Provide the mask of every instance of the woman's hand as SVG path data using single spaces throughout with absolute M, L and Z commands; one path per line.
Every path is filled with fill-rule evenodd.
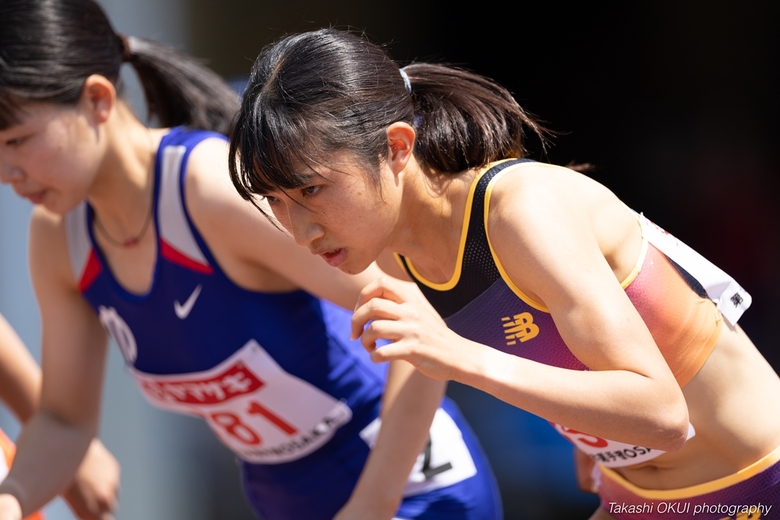
M 118 462 L 99 440 L 94 439 L 74 476 L 73 482 L 62 495 L 76 516 L 82 520 L 112 520 L 117 504 L 119 485 L 120 468 Z
M 373 361 L 382 362 L 400 359 L 407 361 L 428 377 L 441 380 L 453 379 L 456 369 L 455 362 L 461 363 L 467 359 L 466 354 L 475 350 L 467 348 L 467 341 L 450 330 L 444 321 L 427 301 L 414 284 L 387 277 L 381 277 L 366 286 L 361 292 L 352 320 L 352 337 L 361 339 L 362 344 L 370 354 Z M 376 344 L 381 339 L 392 342 L 377 348 Z

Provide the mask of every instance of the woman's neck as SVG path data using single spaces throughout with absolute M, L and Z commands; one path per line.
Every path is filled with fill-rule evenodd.
M 427 279 L 436 283 L 446 282 L 453 276 L 458 256 L 469 190 L 476 174 L 475 169 L 456 174 L 430 174 L 419 170 L 418 174 L 406 176 L 412 181 L 405 182 L 403 201 L 398 235 L 391 246 L 392 250 L 408 258 L 414 265 L 416 270 Z
M 157 147 L 164 131 L 149 129 L 139 121 L 125 104 L 120 102 L 117 109 L 106 123 L 103 137 L 106 141 L 106 151 L 97 175 L 88 195 L 88 199 L 95 212 L 97 220 L 105 233 L 119 241 L 124 241 L 137 235 L 147 221 L 152 208 L 152 193 L 154 185 L 154 170 Z

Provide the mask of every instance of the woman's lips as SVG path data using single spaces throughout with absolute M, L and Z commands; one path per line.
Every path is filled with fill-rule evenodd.
M 330 266 L 337 267 L 345 261 L 346 257 L 346 251 L 343 247 L 335 250 L 328 252 L 321 253 L 320 255 Z

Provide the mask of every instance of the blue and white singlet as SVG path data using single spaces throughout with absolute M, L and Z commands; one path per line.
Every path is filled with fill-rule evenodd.
M 387 367 L 371 363 L 358 341 L 349 341 L 350 313 L 305 292 L 265 293 L 246 290 L 232 283 L 222 271 L 188 215 L 184 193 L 187 159 L 197 144 L 208 138 L 225 139 L 221 134 L 175 128 L 163 138 L 156 157 L 153 219 L 159 243 L 151 290 L 142 296 L 126 291 L 113 276 L 92 234 L 92 209 L 85 202 L 65 217 L 70 258 L 80 290 L 120 348 L 130 371 L 147 400 L 163 409 L 203 417 L 221 441 L 242 459 L 246 495 L 263 519 L 330 519 L 347 500 L 361 472 L 378 429 L 379 408 Z M 453 403 L 445 399 L 432 424 L 429 444 L 418 460 L 406 486 L 398 518 L 492 520 L 502 517 L 494 478 L 469 428 Z

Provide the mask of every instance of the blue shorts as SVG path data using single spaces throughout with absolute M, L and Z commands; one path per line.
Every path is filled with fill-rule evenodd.
M 328 444 L 301 460 L 272 467 L 242 462 L 245 493 L 253 509 L 265 520 L 331 520 L 349 498 L 370 452 L 367 444 L 355 434 L 354 442 L 343 443 L 336 453 Z M 446 398 L 442 406 L 459 427 L 477 469 L 476 475 L 452 485 L 417 495 L 405 497 L 396 515 L 400 520 L 501 520 L 503 516 L 501 501 L 496 481 L 476 438 L 455 404 Z

